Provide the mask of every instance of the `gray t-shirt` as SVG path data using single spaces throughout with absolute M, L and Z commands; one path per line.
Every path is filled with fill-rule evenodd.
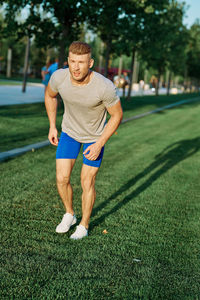
M 60 69 L 55 71 L 51 77 L 49 83 L 52 90 L 59 93 L 63 100 L 64 104 L 64 112 L 62 124 L 62 131 L 68 134 L 69 136 L 82 143 L 96 142 L 103 132 L 106 121 L 107 108 L 113 106 L 120 100 L 116 92 L 116 88 L 112 82 L 97 72 L 93 72 L 93 76 L 88 84 L 81 86 L 76 86 L 72 84 L 70 77 L 69 69 Z

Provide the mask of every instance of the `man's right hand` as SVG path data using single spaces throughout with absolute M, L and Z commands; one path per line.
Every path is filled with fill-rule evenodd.
M 49 132 L 48 138 L 51 144 L 55 146 L 59 145 L 58 144 L 58 133 L 56 128 L 51 128 L 50 127 Z

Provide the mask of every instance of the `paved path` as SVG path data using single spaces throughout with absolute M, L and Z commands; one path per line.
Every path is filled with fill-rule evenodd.
M 0 85 L 0 106 L 5 105 L 24 104 L 40 102 L 44 102 L 44 87 L 42 84 L 34 83 L 28 83 L 25 93 L 22 93 L 22 86 L 19 81 L 19 85 Z M 148 90 L 143 92 L 143 94 L 139 91 L 132 91 L 131 95 L 134 96 L 141 95 L 154 95 L 155 93 L 150 89 Z M 159 93 L 162 94 L 166 94 L 166 89 L 160 89 Z M 122 89 L 118 89 L 119 96 L 122 96 Z
M 5 105 L 22 104 L 40 102 L 44 102 L 44 88 L 42 84 L 28 84 L 26 88 L 26 92 L 22 94 L 22 85 L 0 85 L 0 106 Z

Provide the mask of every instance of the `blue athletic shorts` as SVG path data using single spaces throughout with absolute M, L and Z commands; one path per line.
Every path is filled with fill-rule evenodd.
M 80 150 L 82 143 L 78 142 L 68 135 L 66 133 L 62 132 L 60 137 L 57 149 L 56 155 L 56 159 L 76 159 L 80 151 Z M 104 150 L 104 146 L 101 150 L 99 157 L 95 160 L 88 160 L 83 154 L 83 163 L 90 166 L 96 167 L 100 167 L 102 161 Z M 83 153 L 87 147 L 92 144 L 94 144 L 94 142 L 92 143 L 83 143 Z

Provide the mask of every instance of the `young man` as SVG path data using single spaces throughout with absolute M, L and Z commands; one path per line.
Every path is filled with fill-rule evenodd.
M 49 133 L 48 137 L 52 145 L 58 146 L 56 156 L 56 170 L 57 186 L 59 194 L 63 202 L 66 212 L 63 217 L 61 222 L 56 228 L 56 233 L 65 233 L 77 222 L 74 212 L 72 199 L 73 193 L 70 183 L 70 176 L 82 143 L 83 145 L 83 164 L 81 172 L 82 200 L 82 218 L 80 224 L 76 227 L 76 231 L 69 237 L 73 239 L 80 239 L 88 235 L 88 231 L 89 221 L 96 196 L 95 187 L 95 179 L 102 160 L 105 144 L 118 127 L 122 119 L 122 110 L 119 97 L 116 95 L 115 87 L 112 82 L 100 74 L 90 70 L 94 62 L 91 56 L 91 49 L 88 44 L 80 42 L 73 42 L 69 48 L 69 54 L 68 61 L 69 69 L 60 69 L 54 72 L 49 82 L 45 96 L 45 103 L 50 125 Z M 56 96 L 59 92 L 63 100 L 65 108 L 62 124 L 62 132 L 59 142 L 56 126 L 56 119 L 57 103 Z M 106 116 L 107 110 L 111 117 L 106 125 Z

